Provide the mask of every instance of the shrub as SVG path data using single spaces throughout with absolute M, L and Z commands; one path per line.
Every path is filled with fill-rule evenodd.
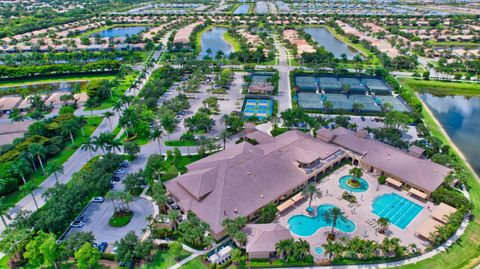
M 378 178 L 378 183 L 382 185 L 384 185 L 386 182 L 386 178 L 388 178 L 384 175 L 380 175 Z

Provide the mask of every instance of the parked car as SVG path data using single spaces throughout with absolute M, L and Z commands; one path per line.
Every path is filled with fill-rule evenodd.
M 70 225 L 71 227 L 76 228 L 82 228 L 85 224 L 84 222 L 75 220 L 76 221 L 73 221 Z
M 117 182 L 121 180 L 122 179 L 118 176 L 112 176 L 111 179 L 112 181 Z
M 100 203 L 104 202 L 105 198 L 103 197 L 95 197 L 91 200 L 93 201 L 91 202 Z
M 124 174 L 125 172 L 125 170 L 120 168 L 120 169 L 115 170 L 114 173 L 117 174 Z
M 89 219 L 85 216 L 80 216 L 76 218 L 75 221 L 86 223 L 88 220 Z
M 101 253 L 105 252 L 106 248 L 107 250 L 108 244 L 107 242 L 102 242 L 99 244 L 94 244 L 97 245 L 93 247 L 96 247 L 99 251 Z
M 365 121 L 365 117 L 363 116 L 359 117 L 361 118 L 361 121 Z
M 171 208 L 175 210 L 180 210 L 180 207 L 176 204 L 175 203 L 171 205 Z
M 125 168 L 129 167 L 129 162 L 126 160 L 125 160 L 121 162 L 119 166 L 121 168 Z

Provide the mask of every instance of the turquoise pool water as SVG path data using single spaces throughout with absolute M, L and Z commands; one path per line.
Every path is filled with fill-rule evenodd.
M 324 253 L 324 249 L 321 247 L 316 247 L 315 249 L 315 253 L 318 254 L 323 254 Z
M 340 187 L 348 191 L 355 192 L 365 192 L 369 187 L 369 185 L 367 181 L 362 178 L 359 178 L 358 181 L 360 182 L 360 186 L 357 188 L 352 187 L 347 184 L 347 181 L 353 177 L 349 175 L 345 175 L 347 176 L 343 176 L 339 179 L 339 183 Z
M 303 215 L 296 215 L 291 217 L 288 221 L 290 231 L 295 234 L 299 236 L 310 236 L 316 233 L 319 229 L 332 226 L 332 222 L 327 222 L 324 218 L 325 213 L 335 206 L 327 204 L 322 204 L 317 209 L 317 213 L 315 217 L 311 217 Z M 346 233 L 352 232 L 356 229 L 356 225 L 350 220 L 346 219 L 338 219 L 337 222 L 336 229 Z
M 423 207 L 409 200 L 404 198 L 397 194 L 392 193 L 390 194 L 384 194 L 375 198 L 372 204 L 372 212 L 377 216 L 389 219 L 390 223 L 404 230 L 414 218 L 422 211 Z

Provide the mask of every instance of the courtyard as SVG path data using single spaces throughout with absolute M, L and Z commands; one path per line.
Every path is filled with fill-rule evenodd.
M 431 201 L 423 202 L 408 195 L 407 191 L 397 189 L 389 185 L 380 185 L 376 177 L 364 172 L 361 178 L 365 180 L 360 188 L 355 190 L 340 182 L 342 177 L 349 177 L 349 170 L 355 166 L 349 165 L 344 165 L 321 180 L 317 187 L 322 193 L 322 197 L 313 199 L 311 206 L 315 211 L 320 206 L 319 213 L 326 206 L 336 206 L 343 211 L 347 220 L 338 220 L 335 232 L 337 240 L 344 237 L 351 238 L 358 236 L 363 239 L 380 242 L 387 236 L 391 238 L 400 238 L 403 246 L 414 244 L 420 249 L 424 250 L 429 242 L 417 236 L 416 231 L 428 220 L 435 206 Z M 318 248 L 327 243 L 327 236 L 331 229 L 331 225 L 325 224 L 312 228 L 310 223 L 304 228 L 292 227 L 292 224 L 306 224 L 293 221 L 300 216 L 317 217 L 315 213 L 309 216 L 307 210 L 309 203 L 309 199 L 304 199 L 280 214 L 277 222 L 290 229 L 293 238 L 301 238 L 307 241 L 311 247 L 310 252 L 318 262 L 328 258 Z M 397 200 L 391 200 L 392 208 L 383 208 L 381 215 L 391 219 L 386 234 L 378 233 L 375 224 L 380 216 L 373 213 L 373 203 L 378 204 L 377 199 L 383 199 L 392 196 Z M 358 203 L 351 203 L 341 197 L 345 191 L 356 197 Z M 323 215 L 318 215 L 318 220 L 323 222 Z M 296 234 L 300 229 L 302 236 Z M 393 212 L 393 203 L 397 209 Z M 407 205 L 402 208 L 402 202 Z M 352 221 L 355 227 L 350 227 Z M 306 228 L 309 232 L 303 232 Z

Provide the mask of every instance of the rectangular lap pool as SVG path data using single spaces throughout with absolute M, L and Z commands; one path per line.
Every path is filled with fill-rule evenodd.
M 414 218 L 422 211 L 423 207 L 395 193 L 390 194 L 384 194 L 375 198 L 372 204 L 372 213 L 380 217 L 387 218 L 390 222 L 392 224 L 404 230 Z

